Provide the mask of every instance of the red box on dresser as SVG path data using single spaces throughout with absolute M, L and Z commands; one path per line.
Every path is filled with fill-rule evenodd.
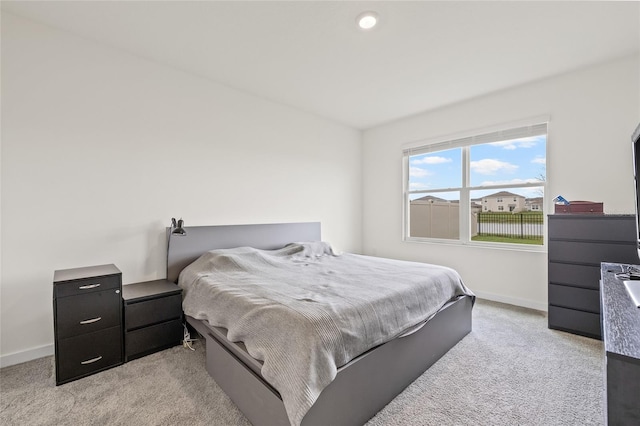
M 555 214 L 571 213 L 572 214 L 604 214 L 603 206 L 603 202 L 579 201 L 571 201 L 570 204 L 555 204 Z

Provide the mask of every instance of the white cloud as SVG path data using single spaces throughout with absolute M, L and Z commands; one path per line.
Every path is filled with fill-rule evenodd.
M 515 172 L 518 168 L 518 166 L 510 163 L 494 159 L 484 159 L 477 161 L 470 161 L 470 167 L 472 171 L 480 174 L 487 175 L 492 175 L 498 172 L 509 173 Z
M 428 165 L 447 163 L 453 161 L 451 160 L 453 159 L 444 157 L 436 156 L 428 156 L 421 159 L 413 160 L 410 162 L 415 165 L 426 164 L 430 164 Z
M 528 137 L 514 140 L 504 141 L 489 143 L 489 145 L 500 147 L 504 149 L 510 150 L 514 150 L 518 148 L 530 148 L 535 146 L 538 141 L 538 137 Z
M 410 167 L 410 176 L 418 178 L 433 175 L 433 173 L 425 169 L 420 168 L 416 167 Z
M 532 158 L 531 163 L 537 164 L 541 164 L 546 165 L 546 158 L 542 157 L 537 157 L 533 159 Z
M 534 188 L 524 188 L 519 190 L 523 196 L 527 197 L 528 198 L 532 198 L 543 197 L 544 195 L 544 188 L 542 187 L 536 187 Z
M 412 182 L 411 184 L 410 182 L 409 189 L 412 190 L 418 190 L 427 189 L 429 186 L 426 184 L 418 182 Z
M 533 178 L 529 179 L 522 179 L 516 178 L 516 179 L 497 181 L 484 181 L 480 184 L 484 186 L 497 185 L 515 185 L 527 183 L 541 183 L 543 182 L 538 179 Z

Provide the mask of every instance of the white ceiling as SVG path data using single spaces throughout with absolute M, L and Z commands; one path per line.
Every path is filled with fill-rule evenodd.
M 147 1 L 64 2 L 58 1 L 32 2 L 2 1 L 2 11 L 20 15 L 188 72 L 361 129 L 549 76 L 640 52 L 640 2 L 447 2 L 256 1 L 165 2 Z M 356 28 L 355 17 L 364 10 L 376 10 L 381 18 L 379 26 L 367 33 Z

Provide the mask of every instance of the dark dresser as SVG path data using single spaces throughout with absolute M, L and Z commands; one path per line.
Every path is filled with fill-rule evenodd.
M 123 286 L 124 319 L 125 323 L 125 361 L 127 361 L 180 344 L 184 336 L 182 321 L 182 290 L 175 283 L 162 279 L 158 280 L 130 284 Z
M 635 215 L 568 214 L 557 214 L 548 216 L 548 324 L 549 328 L 561 330 L 594 338 L 601 339 L 600 294 L 600 262 L 637 263 L 636 232 Z
M 603 327 L 603 337 L 605 352 L 605 365 L 606 407 L 608 425 L 640 425 L 640 308 L 636 307 L 631 298 L 624 288 L 623 280 L 616 273 L 622 272 L 626 265 L 603 263 L 601 284 Z
M 56 384 L 60 385 L 121 364 L 123 360 L 122 313 L 121 290 L 122 286 L 121 271 L 113 264 L 54 271 L 53 298 L 55 353 Z

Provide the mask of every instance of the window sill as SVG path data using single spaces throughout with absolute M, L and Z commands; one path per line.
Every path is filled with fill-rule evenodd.
M 409 243 L 440 245 L 460 246 L 477 248 L 499 250 L 547 253 L 547 245 L 532 245 L 508 243 L 491 243 L 475 242 L 471 241 L 467 242 L 456 240 L 433 239 L 410 237 L 405 237 L 402 242 Z

